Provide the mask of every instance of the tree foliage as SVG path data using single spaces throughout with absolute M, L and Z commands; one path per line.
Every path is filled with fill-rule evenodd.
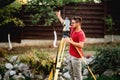
M 28 2 L 27 11 L 35 12 L 35 14 L 31 14 L 32 22 L 33 23 L 37 23 L 38 21 L 42 22 L 46 25 L 50 25 L 51 23 L 56 21 L 56 19 L 57 21 L 56 16 L 54 12 L 54 9 L 58 3 L 58 1 L 56 0 L 32 0 Z
M 21 19 L 20 21 L 20 17 L 19 19 L 18 15 L 21 9 L 22 4 L 21 4 L 20 0 L 17 0 L 15 1 L 10 4 L 3 6 L 0 10 L 0 26 L 6 25 L 7 24 L 11 22 L 12 22 L 17 26 L 23 26 L 24 25 L 22 21 Z M 2 3 L 1 2 L 1 4 L 2 4 Z
M 37 23 L 39 20 L 42 24 L 44 22 L 45 25 L 52 25 L 50 24 L 57 21 L 55 13 L 54 9 L 55 11 L 55 7 L 56 8 L 60 7 L 73 2 L 91 2 L 95 0 L 29 0 L 28 2 L 27 9 L 28 11 L 35 12 L 35 14 L 31 14 L 32 22 L 33 23 Z

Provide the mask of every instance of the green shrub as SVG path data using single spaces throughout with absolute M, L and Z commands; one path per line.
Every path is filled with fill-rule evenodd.
M 120 49 L 118 48 L 103 48 L 105 49 L 101 49 L 97 50 L 96 56 L 94 60 L 89 64 L 92 68 L 94 73 L 99 74 L 101 75 L 105 70 L 110 69 L 116 72 L 116 75 L 119 73 L 115 71 L 119 71 L 118 70 L 120 67 L 119 65 L 120 63 L 119 59 L 120 61 Z
M 39 51 L 35 49 L 33 50 L 31 50 L 26 53 L 19 56 L 21 62 L 27 63 L 31 68 L 32 70 L 33 68 L 33 73 L 36 74 L 42 74 L 44 77 L 44 75 L 48 75 L 51 69 L 53 64 L 53 60 L 48 53 L 43 50 Z

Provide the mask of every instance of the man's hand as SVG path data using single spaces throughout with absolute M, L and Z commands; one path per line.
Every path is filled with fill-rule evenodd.
M 67 37 L 68 38 L 64 38 L 65 42 L 70 43 L 74 42 L 73 41 L 72 39 Z
M 57 13 L 56 11 L 56 16 L 58 17 L 62 16 L 61 15 L 60 9 Z

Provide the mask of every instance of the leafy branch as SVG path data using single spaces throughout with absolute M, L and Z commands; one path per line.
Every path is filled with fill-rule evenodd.
M 24 24 L 22 20 L 18 17 L 18 15 L 21 9 L 22 5 L 22 3 L 18 0 L 17 0 L 12 3 L 8 5 L 6 5 L 6 6 L 1 8 L 0 11 L 0 26 L 2 26 L 7 24 L 11 22 L 12 22 L 17 26 L 24 26 Z

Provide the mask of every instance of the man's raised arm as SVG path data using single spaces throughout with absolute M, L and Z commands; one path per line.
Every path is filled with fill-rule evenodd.
M 63 24 L 64 22 L 64 20 L 61 16 L 61 12 L 59 11 L 55 13 L 57 14 L 56 15 L 61 23 Z

